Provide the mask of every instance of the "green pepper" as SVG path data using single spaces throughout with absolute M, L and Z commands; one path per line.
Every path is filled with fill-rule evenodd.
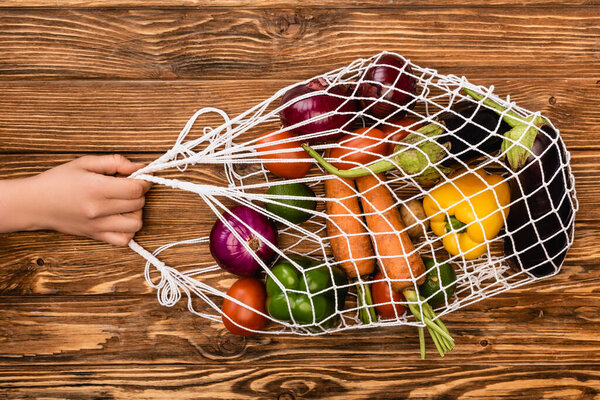
M 319 263 L 307 258 L 293 256 L 289 258 L 294 262 L 283 259 L 275 264 L 271 270 L 274 278 L 267 276 L 266 285 L 267 294 L 266 307 L 270 316 L 281 321 L 294 321 L 299 324 L 319 326 L 323 328 L 331 327 L 337 319 L 330 316 L 343 309 L 347 290 L 347 279 L 343 271 L 335 265 L 330 268 L 326 266 L 316 267 Z

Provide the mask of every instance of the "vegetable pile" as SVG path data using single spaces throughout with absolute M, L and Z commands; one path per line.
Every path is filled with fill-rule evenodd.
M 421 102 L 424 85 L 406 60 L 394 54 L 385 54 L 353 81 L 340 83 L 321 78 L 291 87 L 282 97 L 277 113 L 282 128 L 262 133 L 256 141 L 255 151 L 271 186 L 259 198 L 229 209 L 216 221 L 210 235 L 210 252 L 223 270 L 241 277 L 231 287 L 222 302 L 222 322 L 231 333 L 247 336 L 264 331 L 270 322 L 307 333 L 330 332 L 351 323 L 366 325 L 397 321 L 410 322 L 417 326 L 421 356 L 425 359 L 425 329 L 442 357 L 454 347 L 454 338 L 435 312 L 448 312 L 469 300 L 466 288 L 481 283 L 468 278 L 476 270 L 485 281 L 482 264 L 490 263 L 503 250 L 503 257 L 518 274 L 540 277 L 557 273 L 569 246 L 574 210 L 571 203 L 564 200 L 572 190 L 572 182 L 561 166 L 568 162 L 566 150 L 548 121 L 537 114 L 527 119 L 468 87 L 453 96 L 444 112 L 422 115 L 415 111 L 430 106 Z M 315 251 L 291 252 L 279 242 L 278 233 L 299 226 L 307 233 L 319 218 L 326 225 L 326 238 L 322 256 L 315 256 Z

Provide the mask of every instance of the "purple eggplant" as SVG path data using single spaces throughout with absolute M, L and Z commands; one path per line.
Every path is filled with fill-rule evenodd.
M 558 272 L 563 262 L 570 244 L 574 224 L 575 208 L 572 197 L 573 185 L 568 165 L 567 152 L 556 130 L 551 127 L 543 117 L 531 117 L 531 126 L 521 118 L 489 99 L 485 99 L 483 103 L 504 114 L 504 120 L 514 128 L 506 132 L 502 147 L 506 154 L 506 163 L 508 168 L 515 172 L 515 177 L 510 180 L 511 196 L 511 205 L 505 228 L 507 234 L 504 241 L 504 252 L 511 266 L 539 277 L 551 275 Z M 469 90 L 465 90 L 469 95 L 478 100 L 483 100 L 483 96 Z
M 440 172 L 445 173 L 451 172 L 451 167 L 498 150 L 501 146 L 503 134 L 511 128 L 493 111 L 476 103 L 464 101 L 454 105 L 451 110 L 440 115 L 437 122 L 431 123 L 406 136 L 396 147 L 391 161 L 387 160 L 382 160 L 365 167 L 348 170 L 339 170 L 327 162 L 314 150 L 307 145 L 303 145 L 304 149 L 313 157 L 330 173 L 343 177 L 352 178 L 386 171 L 399 168 L 405 173 L 412 176 L 417 180 L 430 181 L 440 178 Z
M 442 163 L 446 166 L 453 166 L 458 160 L 466 162 L 499 150 L 502 142 L 503 134 L 512 128 L 505 122 L 492 110 L 470 101 L 461 101 L 454 105 L 451 111 L 443 113 L 439 118 L 444 124 L 447 130 L 435 140 L 441 144 L 449 144 L 449 150 L 450 156 Z

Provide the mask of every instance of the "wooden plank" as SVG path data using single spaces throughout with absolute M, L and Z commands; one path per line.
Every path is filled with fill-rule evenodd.
M 78 366 L 53 366 L 51 370 L 43 366 L 29 366 L 0 368 L 0 384 L 7 399 L 20 398 L 88 398 L 107 399 L 151 398 L 224 400 L 309 399 L 325 398 L 333 400 L 374 399 L 400 398 L 405 399 L 429 399 L 433 398 L 456 399 L 542 399 L 550 398 L 594 400 L 600 388 L 599 366 L 573 365 L 568 367 L 553 365 L 505 365 L 491 366 L 459 365 L 440 367 L 407 366 L 404 362 L 383 369 L 366 362 L 359 365 L 343 368 L 333 365 L 314 367 L 311 360 L 302 360 L 303 364 L 268 367 L 257 365 L 245 367 L 217 366 L 202 367 L 182 365 Z
M 428 340 L 428 361 L 420 361 L 418 337 L 415 327 L 402 326 L 355 330 L 315 337 L 259 335 L 245 339 L 229 334 L 219 322 L 211 322 L 189 313 L 185 299 L 170 308 L 160 306 L 154 297 L 79 296 L 0 297 L 0 358 L 2 365 L 129 364 L 156 364 L 173 363 L 207 365 L 231 364 L 241 368 L 256 365 L 291 365 L 300 360 L 310 360 L 310 365 L 356 366 L 364 360 L 381 367 L 397 366 L 400 359 L 404 365 L 436 366 L 486 364 L 599 364 L 600 298 L 597 293 L 565 294 L 515 291 L 497 296 L 445 316 L 444 321 L 456 340 L 456 347 L 448 357 L 441 360 Z
M 214 81 L 136 82 L 95 81 L 43 82 L 0 81 L 0 107 L 3 111 L 0 117 L 0 152 L 68 152 L 163 152 L 170 148 L 188 119 L 200 108 L 210 106 L 222 109 L 233 117 L 268 98 L 279 89 L 292 84 L 292 80 L 219 80 Z M 600 103 L 600 92 L 594 79 L 573 79 L 530 80 L 524 78 L 504 79 L 475 79 L 474 84 L 495 85 L 497 94 L 504 96 L 508 94 L 518 104 L 531 110 L 541 110 L 560 129 L 569 149 L 600 149 L 599 140 L 589 140 L 599 134 L 596 128 L 600 123 L 600 115 L 589 105 Z M 205 125 L 216 127 L 224 122 L 218 114 L 208 114 L 198 120 L 191 134 L 193 138 L 198 137 Z M 261 131 L 267 128 L 259 127 L 254 131 Z
M 233 7 L 258 8 L 304 8 L 308 7 L 329 9 L 364 8 L 398 8 L 404 6 L 411 6 L 411 8 L 426 7 L 464 7 L 466 3 L 454 0 L 404 0 L 389 0 L 384 2 L 373 0 L 353 0 L 342 2 L 334 0 L 309 0 L 305 1 L 285 0 L 180 0 L 145 0 L 142 6 L 131 0 L 46 0 L 5 0 L 0 3 L 0 8 L 9 8 L 14 7 L 18 8 L 33 7 L 47 8 L 58 7 L 83 8 L 103 8 L 108 7 L 139 8 L 196 7 L 200 8 Z M 513 0 L 478 0 L 467 3 L 471 7 L 491 6 L 504 7 L 517 6 L 521 7 L 534 6 L 591 6 L 600 4 L 597 0 L 532 0 L 525 3 Z
M 292 79 L 305 78 L 349 63 L 356 58 L 370 56 L 384 50 L 396 50 L 421 65 L 438 69 L 444 73 L 462 74 L 473 77 L 563 77 L 568 70 L 569 76 L 596 78 L 600 63 L 597 52 L 600 29 L 600 15 L 595 8 L 561 7 L 530 8 L 449 8 L 333 9 L 310 8 L 288 9 L 207 9 L 191 8 L 143 9 L 5 9 L 0 16 L 0 78 L 5 79 L 59 79 L 82 78 L 125 79 L 222 79 L 269 78 Z
M 28 295 L 51 294 L 57 295 L 92 294 L 132 295 L 152 293 L 143 278 L 144 260 L 127 248 L 121 249 L 91 240 L 50 232 L 0 234 L 0 293 L 7 295 Z M 598 246 L 600 231 L 596 228 L 600 217 L 600 196 L 596 185 L 600 175 L 596 152 L 576 151 L 572 160 L 580 206 L 574 246 L 570 251 L 562 273 L 557 277 L 536 284 L 536 291 L 583 293 L 592 292 L 598 284 L 598 276 L 594 273 L 600 253 Z M 156 185 L 149 192 L 144 214 L 145 226 L 137 237 L 141 244 L 152 250 L 171 242 L 209 235 L 215 216 L 196 195 Z M 26 177 L 72 159 L 75 155 L 62 154 L 58 155 L 0 155 L 0 179 Z M 213 265 L 207 245 L 200 244 L 174 248 L 161 256 L 172 265 L 183 269 Z M 222 169 L 190 167 L 185 173 L 171 171 L 161 176 L 220 186 L 227 186 Z M 206 275 L 203 279 L 225 291 L 233 282 L 229 279 L 223 279 L 223 273 L 217 272 Z M 154 156 L 137 154 L 130 158 L 136 161 L 149 161 Z M 293 244 L 292 238 L 283 236 L 282 244 Z M 307 251 L 313 248 L 301 247 Z

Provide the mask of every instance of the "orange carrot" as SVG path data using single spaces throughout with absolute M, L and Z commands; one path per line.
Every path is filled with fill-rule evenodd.
M 327 230 L 334 257 L 350 278 L 372 273 L 375 267 L 374 254 L 370 239 L 365 227 L 360 218 L 361 212 L 357 195 L 354 189 L 354 181 L 333 176 L 325 181 L 325 187 L 326 197 L 338 201 L 327 201 L 326 206 L 326 211 L 329 217 L 327 221 Z
M 380 267 L 392 281 L 392 289 L 400 291 L 412 285 L 411 278 L 416 278 L 423 275 L 417 283 L 423 283 L 425 267 L 420 256 L 416 251 L 406 231 L 402 232 L 405 228 L 395 201 L 388 188 L 384 185 L 385 179 L 384 174 L 379 174 L 379 179 L 373 175 L 364 176 L 356 179 L 357 187 L 361 197 L 361 201 L 366 220 L 371 236 Z

